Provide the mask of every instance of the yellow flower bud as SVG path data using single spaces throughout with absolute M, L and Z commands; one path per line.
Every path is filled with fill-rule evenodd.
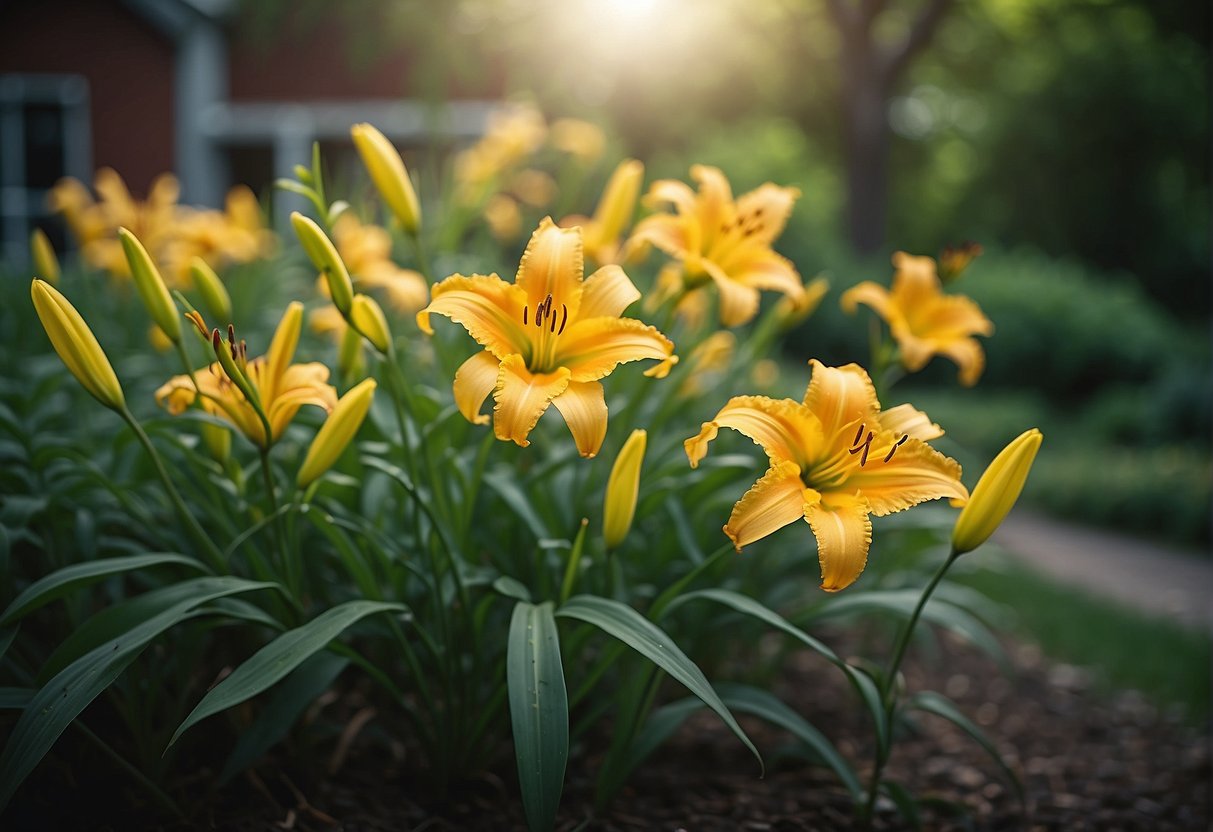
M 76 310 L 60 292 L 44 280 L 34 279 L 31 288 L 31 296 L 39 318 L 54 348 L 65 365 L 87 391 L 104 405 L 117 411 L 125 410 L 124 396 L 118 380 L 108 359 L 88 326 Z
M 630 224 L 634 214 L 644 175 L 644 164 L 634 159 L 626 159 L 618 165 L 605 186 L 602 197 L 596 208 L 593 219 L 586 231 L 586 247 L 595 250 L 608 244 L 613 245 Z
M 349 381 L 362 376 L 364 371 L 363 336 L 352 327 L 342 325 L 344 329 L 341 335 L 338 353 L 338 366 L 343 378 Z
M 205 447 L 212 458 L 221 465 L 226 465 L 230 455 L 231 439 L 231 433 L 228 429 L 212 423 L 205 422 L 200 425 L 201 438 Z
M 641 428 L 632 432 L 620 451 L 609 475 L 604 503 L 604 515 L 603 536 L 608 549 L 615 549 L 626 536 L 633 522 L 638 495 L 640 473 L 647 442 L 647 432 Z
M 390 328 L 381 307 L 374 299 L 367 295 L 359 294 L 353 298 L 350 314 L 350 324 L 369 340 L 373 346 L 382 353 L 387 353 L 391 342 Z
M 306 253 L 313 264 L 326 278 L 331 296 L 334 303 L 344 316 L 349 316 L 353 294 L 353 285 L 348 271 L 333 243 L 319 226 L 314 221 L 298 212 L 292 212 L 291 217 L 292 225 Z
M 129 268 L 139 294 L 152 319 L 173 343 L 179 343 L 181 339 L 181 324 L 177 308 L 159 271 L 141 242 L 127 229 L 121 227 L 118 231 Z
M 366 168 L 376 188 L 385 202 L 404 228 L 409 234 L 416 235 L 420 227 L 421 217 L 420 205 L 402 158 L 387 138 L 370 124 L 360 123 L 351 127 L 351 135 Z
M 979 480 L 956 523 L 953 534 L 953 550 L 958 555 L 973 550 L 985 542 L 1005 518 L 1019 497 L 1043 438 L 1039 430 L 1034 428 L 1023 433 L 1004 448 L 994 459 Z
M 370 407 L 376 386 L 375 380 L 367 378 L 341 397 L 313 440 L 297 476 L 297 483 L 300 488 L 306 488 L 334 464 L 357 432 Z
M 190 265 L 190 271 L 194 284 L 211 314 L 222 321 L 230 321 L 232 317 L 232 308 L 230 296 L 221 280 L 207 262 L 200 257 L 194 257 Z
M 58 285 L 60 274 L 60 267 L 52 245 L 43 229 L 35 229 L 31 235 L 30 243 L 32 260 L 36 275 L 54 285 Z

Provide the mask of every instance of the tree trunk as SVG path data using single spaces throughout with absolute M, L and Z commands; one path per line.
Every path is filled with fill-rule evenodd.
M 887 218 L 889 133 L 885 111 L 886 103 L 886 87 L 867 49 L 848 50 L 843 59 L 844 81 L 842 85 L 845 151 L 847 180 L 847 227 L 850 244 L 857 253 L 868 254 L 875 252 L 884 244 Z

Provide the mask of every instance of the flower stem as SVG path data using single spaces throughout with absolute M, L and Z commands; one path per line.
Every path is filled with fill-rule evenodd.
M 226 570 L 226 565 L 221 552 L 188 509 L 168 474 L 161 458 L 145 431 L 128 409 L 124 407 L 117 412 L 128 424 L 148 454 L 171 502 L 184 523 L 187 530 L 201 548 L 216 573 L 223 574 Z
M 897 705 L 896 686 L 895 681 L 912 635 L 923 610 L 934 591 L 957 556 L 954 549 L 935 573 L 921 595 L 914 609 L 900 633 L 889 663 L 882 678 L 881 683 L 886 720 L 890 725 Z M 878 749 L 876 763 L 874 767 L 866 801 L 861 817 L 866 824 L 870 826 L 884 767 L 889 757 L 890 748 Z

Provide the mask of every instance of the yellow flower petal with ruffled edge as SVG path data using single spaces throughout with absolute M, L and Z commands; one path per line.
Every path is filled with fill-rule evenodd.
M 552 399 L 552 403 L 562 415 L 573 437 L 582 458 L 593 458 L 599 451 L 606 436 L 608 411 L 603 386 L 599 381 L 582 382 L 570 380 L 565 390 Z
M 476 353 L 464 362 L 455 374 L 453 387 L 455 402 L 461 413 L 468 421 L 477 424 L 487 424 L 490 420 L 489 415 L 480 413 L 483 403 L 496 387 L 501 363 L 490 351 L 484 350 Z
M 526 293 L 518 287 L 503 280 L 495 274 L 466 276 L 455 274 L 433 286 L 430 303 L 416 315 L 417 324 L 424 333 L 432 334 L 433 330 L 429 319 L 431 314 L 442 315 L 464 326 L 476 341 L 500 359 L 512 354 L 522 353 L 527 355 L 531 352 L 530 339 L 523 327 L 523 314 L 527 301 Z
M 607 265 L 599 269 L 584 281 L 580 312 L 581 318 L 611 317 L 618 318 L 633 303 L 642 297 L 641 293 L 618 265 Z
M 818 499 L 817 492 L 806 488 L 800 478 L 800 469 L 794 462 L 784 461 L 775 464 L 757 481 L 735 505 L 728 522 L 723 529 L 739 553 L 745 546 L 770 534 L 802 518 L 806 501 Z
M 871 525 L 866 501 L 861 497 L 830 493 L 816 502 L 806 501 L 803 511 L 816 539 L 822 579 L 821 588 L 828 592 L 835 592 L 850 586 L 864 570 L 871 541 Z
M 827 367 L 816 359 L 810 359 L 812 376 L 804 398 L 804 405 L 818 418 L 827 437 L 855 423 L 877 420 L 880 408 L 875 389 L 866 371 L 858 365 L 850 364 L 840 367 Z
M 673 343 L 653 327 L 635 319 L 612 317 L 600 317 L 579 321 L 570 327 L 557 344 L 555 364 L 568 368 L 574 381 L 582 382 L 595 381 L 609 375 L 618 364 L 645 359 L 656 359 L 665 364 L 673 364 Z
M 581 228 L 564 229 L 557 226 L 550 217 L 545 217 L 533 234 L 522 257 L 514 284 L 525 292 L 527 305 L 532 309 L 550 298 L 555 309 L 566 307 L 571 318 L 577 318 L 581 301 L 584 264 Z
M 569 384 L 569 371 L 562 367 L 551 373 L 532 374 L 527 368 L 522 356 L 516 354 L 507 356 L 501 361 L 494 397 L 496 403 L 493 422 L 495 434 L 499 439 L 512 441 L 525 448 L 529 445 L 528 436 L 553 399 L 565 391 Z
M 703 424 L 699 435 L 684 441 L 684 448 L 693 469 L 706 454 L 708 443 L 715 439 L 719 427 L 727 427 L 742 433 L 761 447 L 773 464 L 789 461 L 801 464 L 813 448 L 820 447 L 823 437 L 820 423 L 803 406 L 791 399 L 776 400 L 761 396 L 743 396 L 731 398 L 712 420 Z

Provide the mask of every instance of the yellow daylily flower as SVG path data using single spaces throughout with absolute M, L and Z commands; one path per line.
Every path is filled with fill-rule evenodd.
M 602 130 L 597 125 L 587 121 L 571 118 L 561 118 L 553 122 L 550 129 L 552 147 L 575 157 L 584 164 L 590 164 L 601 156 L 605 148 L 606 138 Z
M 621 256 L 620 236 L 631 223 L 644 174 L 644 164 L 634 159 L 626 159 L 618 165 L 606 184 L 601 198 L 592 217 L 572 216 L 560 221 L 563 227 L 578 225 L 583 227 L 585 253 L 596 263 L 602 265 L 620 262 Z
M 517 239 L 522 230 L 522 218 L 519 204 L 513 197 L 503 194 L 494 194 L 487 199 L 483 211 L 484 218 L 494 239 L 502 243 L 510 243 Z
M 454 160 L 454 172 L 458 197 L 463 204 L 473 204 L 486 196 L 486 189 L 503 174 L 515 168 L 542 146 L 547 134 L 547 128 L 542 114 L 534 105 L 522 104 L 509 107 L 490 115 L 485 135 L 474 145 L 458 153 Z
M 776 290 L 797 301 L 805 291 L 800 276 L 791 262 L 774 252 L 770 246 L 782 232 L 799 190 L 767 183 L 734 200 L 729 182 L 718 168 L 700 165 L 691 167 L 691 176 L 700 184 L 697 195 L 687 184 L 672 179 L 654 182 L 645 200 L 651 207 L 672 204 L 676 213 L 657 213 L 639 222 L 627 246 L 634 251 L 653 245 L 682 263 L 682 290 L 694 290 L 713 282 L 720 296 L 720 322 L 729 327 L 745 324 L 757 314 L 761 290 Z
M 429 295 L 427 282 L 419 272 L 397 266 L 391 258 L 392 243 L 390 235 L 384 228 L 371 224 L 363 224 L 351 211 L 346 211 L 333 223 L 332 238 L 340 258 L 345 264 L 357 290 L 382 289 L 389 306 L 400 313 L 414 313 L 426 305 Z M 327 281 L 321 279 L 321 289 L 327 294 Z
M 844 293 L 840 300 L 843 310 L 852 314 L 860 303 L 867 305 L 886 321 L 900 349 L 902 365 L 911 372 L 921 370 L 935 354 L 944 355 L 958 365 L 960 382 L 967 387 L 975 384 L 984 368 L 984 351 L 974 335 L 992 335 L 994 327 L 975 302 L 964 296 L 943 294 L 934 259 L 897 252 L 892 259 L 896 269 L 891 292 L 871 281 L 861 282 Z
M 692 467 L 697 467 L 721 427 L 731 428 L 754 440 L 767 454 L 771 467 L 735 506 L 724 530 L 738 550 L 803 517 L 816 537 L 824 591 L 836 591 L 851 585 L 865 568 L 871 537 L 870 515 L 885 516 L 928 500 L 947 497 L 960 502 L 968 499 L 959 464 L 925 444 L 944 432 L 924 414 L 906 403 L 882 412 L 871 380 L 860 366 L 827 367 L 812 359 L 812 376 L 803 402 L 757 396 L 734 397 L 684 445 Z
M 470 357 L 454 376 L 454 398 L 466 419 L 482 425 L 490 419 L 479 410 L 491 392 L 495 402 L 493 421 L 496 437 L 527 447 L 529 434 L 550 404 L 554 404 L 568 424 L 582 457 L 592 457 L 599 451 L 607 428 L 607 408 L 600 379 L 611 373 L 618 364 L 643 359 L 659 360 L 645 375 L 664 377 L 676 360 L 673 343 L 653 327 L 621 315 L 641 294 L 619 266 L 605 266 L 583 281 L 582 229 L 561 229 L 546 217 L 531 237 L 512 285 L 496 275 L 453 275 L 433 286 L 431 303 L 416 315 L 421 330 L 431 334 L 430 314 L 441 314 L 464 326 L 484 350 Z
M 243 371 L 269 423 L 271 433 L 268 437 L 255 407 L 241 392 L 219 362 L 195 373 L 198 389 L 188 375 L 175 376 L 157 390 L 155 399 L 173 415 L 179 415 L 198 398 L 206 411 L 230 422 L 255 444 L 267 449 L 278 440 L 302 405 L 316 405 L 330 413 L 337 402 L 336 390 L 327 383 L 329 369 L 321 363 L 291 364 L 302 331 L 303 305 L 294 301 L 288 307 L 274 334 L 267 354 L 244 363 Z

